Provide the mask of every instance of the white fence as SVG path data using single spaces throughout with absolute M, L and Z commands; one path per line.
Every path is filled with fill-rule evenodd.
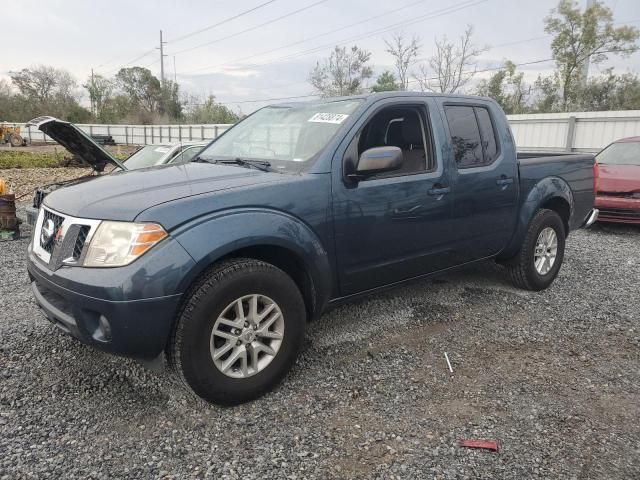
M 605 111 L 601 112 L 583 112 L 569 113 L 512 115 L 508 116 L 518 149 L 522 151 L 558 151 L 597 152 L 615 140 L 626 137 L 635 136 L 640 136 L 640 111 Z
M 146 145 L 185 141 L 213 140 L 232 125 L 226 124 L 176 125 L 116 125 L 94 124 L 75 124 L 88 135 L 111 135 L 117 144 L 128 145 Z M 21 127 L 21 135 L 29 142 L 54 142 L 49 137 L 35 127 L 24 128 L 24 124 L 16 123 L 8 124 Z
M 567 151 L 596 152 L 616 139 L 632 136 L 640 136 L 640 111 L 608 111 L 604 112 L 589 112 L 510 115 L 508 117 L 519 151 Z M 194 140 L 210 140 L 215 138 L 231 126 L 227 124 L 209 125 L 113 125 L 79 124 L 80 129 L 91 135 L 111 135 L 117 144 L 126 144 L 141 145 Z M 33 128 L 26 129 L 23 124 L 14 123 L 9 125 L 21 126 L 24 137 L 33 142 L 52 141 L 38 130 Z

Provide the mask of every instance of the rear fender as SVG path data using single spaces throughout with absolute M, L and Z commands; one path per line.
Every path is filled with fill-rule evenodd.
M 246 208 L 220 212 L 201 217 L 181 226 L 171 233 L 195 261 L 195 267 L 182 279 L 181 291 L 186 291 L 193 282 L 211 265 L 222 258 L 244 249 L 261 246 L 273 246 L 287 249 L 302 262 L 312 282 L 315 295 L 315 305 L 321 309 L 328 301 L 331 289 L 331 271 L 328 255 L 320 240 L 312 229 L 301 220 L 288 214 L 279 211 L 261 208 Z
M 508 246 L 498 257 L 498 259 L 507 259 L 512 257 L 517 254 L 521 247 L 532 218 L 539 209 L 548 202 L 555 198 L 559 198 L 567 202 L 570 208 L 570 217 L 573 213 L 574 205 L 573 193 L 566 181 L 559 177 L 551 176 L 541 180 L 532 187 L 523 201 L 520 208 L 516 229 L 512 238 Z

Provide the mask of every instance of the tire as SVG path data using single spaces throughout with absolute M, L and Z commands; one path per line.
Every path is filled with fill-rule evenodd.
M 16 134 L 11 134 L 9 138 L 9 141 L 12 147 L 17 147 L 22 146 L 23 142 L 23 140 L 21 136 Z
M 207 401 L 223 405 L 235 405 L 257 398 L 277 385 L 293 365 L 303 343 L 306 320 L 306 311 L 301 293 L 294 281 L 282 270 L 265 262 L 252 259 L 241 258 L 222 262 L 214 266 L 191 290 L 179 314 L 168 349 L 169 363 L 173 370 L 194 393 Z M 266 331 L 261 327 L 253 328 L 251 319 L 251 303 L 255 297 L 255 312 L 266 313 L 263 320 L 254 322 L 259 326 L 272 322 Z M 229 324 L 241 325 L 246 315 L 248 327 L 234 328 Z M 242 307 L 242 317 L 238 316 L 238 299 Z M 235 361 L 231 362 L 237 353 L 245 356 Z M 276 354 L 272 355 L 262 350 L 265 346 Z M 222 369 L 230 363 L 234 366 L 228 368 L 224 374 Z M 281 339 L 265 338 L 267 334 L 274 338 L 281 335 Z M 225 353 L 214 361 L 214 355 Z
M 540 291 L 549 287 L 557 276 L 563 262 L 566 234 L 564 224 L 560 216 L 554 211 L 546 209 L 541 209 L 534 216 L 530 223 L 521 249 L 518 254 L 506 263 L 511 280 L 515 286 L 527 290 Z M 550 228 L 555 235 L 557 245 L 553 264 L 549 267 L 549 259 L 541 264 L 541 271 L 536 266 L 536 245 L 542 232 L 549 233 Z

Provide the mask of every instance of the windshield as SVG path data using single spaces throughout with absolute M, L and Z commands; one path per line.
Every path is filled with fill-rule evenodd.
M 640 142 L 625 142 L 623 143 L 613 143 L 596 155 L 597 163 L 601 164 L 622 165 L 633 165 L 640 166 Z
M 205 160 L 230 159 L 239 158 L 281 162 L 276 166 L 282 169 L 297 168 L 296 163 L 308 161 L 316 156 L 329 142 L 341 125 L 360 104 L 363 100 L 344 100 L 339 101 L 292 106 L 272 106 L 261 109 L 228 131 L 201 153 L 199 157 Z
M 142 148 L 129 157 L 124 163 L 127 169 L 136 169 L 148 167 L 155 165 L 172 149 L 168 146 L 149 145 Z

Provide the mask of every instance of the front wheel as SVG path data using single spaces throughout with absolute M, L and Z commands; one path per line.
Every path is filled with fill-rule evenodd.
M 565 241 L 565 228 L 561 218 L 554 210 L 542 209 L 536 213 L 529 225 L 522 247 L 518 254 L 506 263 L 512 282 L 518 287 L 529 290 L 538 291 L 545 289 L 550 286 L 558 274 L 564 257 Z
M 207 401 L 225 405 L 238 404 L 258 397 L 278 383 L 293 365 L 304 339 L 306 316 L 302 295 L 294 281 L 284 272 L 271 264 L 251 259 L 234 259 L 215 266 L 192 291 L 181 312 L 170 344 L 169 359 L 174 369 L 190 389 Z

